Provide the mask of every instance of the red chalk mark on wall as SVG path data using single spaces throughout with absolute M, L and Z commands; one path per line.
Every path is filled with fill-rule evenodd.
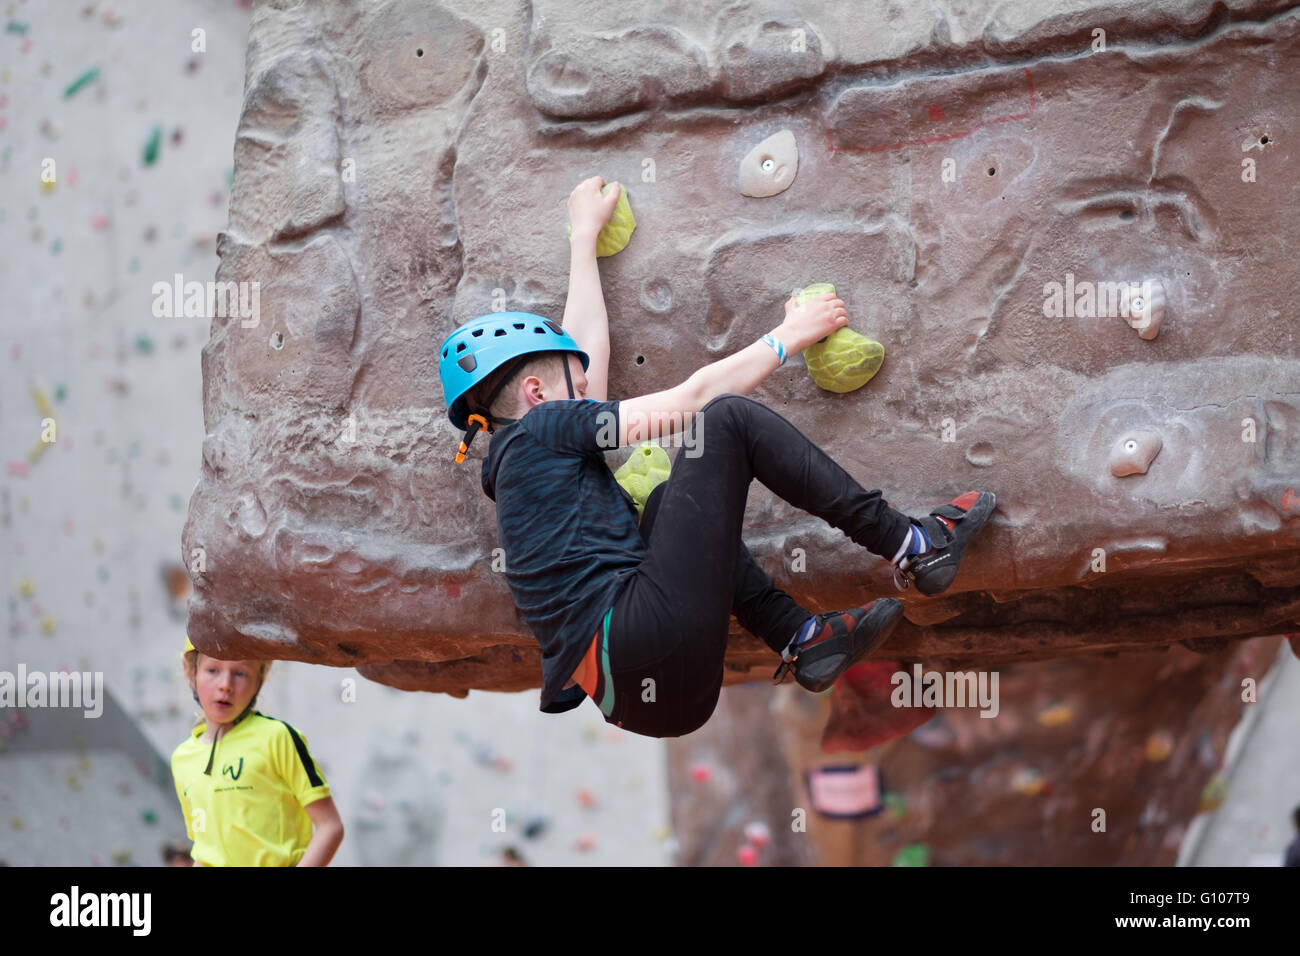
M 1023 70 L 1028 103 L 1026 111 L 1012 114 L 996 116 L 974 124 L 968 128 L 947 134 L 929 136 L 869 146 L 837 146 L 834 141 L 834 133 L 829 124 L 826 130 L 827 144 L 830 153 L 849 152 L 879 152 L 954 140 L 966 137 L 978 130 L 993 123 L 1013 122 L 1027 119 L 1036 111 L 1036 99 L 1030 71 L 1026 66 Z M 941 122 L 946 118 L 943 104 L 929 104 L 927 110 L 928 119 L 933 122 Z

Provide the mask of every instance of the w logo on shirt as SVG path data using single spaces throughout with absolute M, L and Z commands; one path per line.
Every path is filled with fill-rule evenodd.
M 228 776 L 233 780 L 237 780 L 242 773 L 243 765 L 243 759 L 241 756 L 238 763 L 238 769 L 229 764 L 225 765 L 222 770 L 222 774 Z

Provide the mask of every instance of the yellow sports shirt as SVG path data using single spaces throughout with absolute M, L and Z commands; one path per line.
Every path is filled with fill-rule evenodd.
M 304 806 L 330 795 L 330 790 L 308 750 L 306 739 L 285 722 L 253 712 L 229 729 L 217 742 L 210 774 L 205 774 L 213 744 L 202 739 L 205 726 L 201 721 L 172 754 L 171 767 L 189 836 L 194 842 L 193 857 L 197 864 L 212 866 L 294 866 L 301 860 L 314 832 Z

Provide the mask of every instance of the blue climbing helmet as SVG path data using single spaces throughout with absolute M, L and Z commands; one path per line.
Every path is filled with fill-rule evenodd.
M 546 352 L 577 353 L 585 372 L 589 365 L 589 356 L 579 348 L 575 340 L 552 320 L 525 312 L 499 312 L 481 316 L 461 325 L 444 342 L 440 351 L 439 372 L 449 419 L 455 427 L 466 432 L 455 461 L 463 462 L 470 443 L 479 427 L 491 432 L 494 424 L 507 424 L 516 420 L 470 412 L 466 399 L 467 393 L 503 366 L 511 365 L 491 394 L 482 401 L 483 409 L 489 408 L 502 387 L 524 363 L 537 354 Z M 564 369 L 569 398 L 575 397 L 567 360 Z

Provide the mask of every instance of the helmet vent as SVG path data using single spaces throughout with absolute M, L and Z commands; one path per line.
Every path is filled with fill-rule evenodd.
M 448 354 L 448 350 L 444 349 L 442 352 L 442 358 L 446 358 Z
M 481 336 L 484 330 L 481 328 L 472 331 L 472 335 L 476 337 Z
M 514 323 L 513 328 L 521 330 L 525 328 L 525 323 Z
M 468 354 L 458 359 L 458 364 L 465 372 L 472 372 L 476 369 L 477 363 L 475 356 L 472 354 Z
M 465 342 L 460 342 L 457 346 L 456 350 L 458 353 L 465 350 L 466 346 Z
M 545 330 L 541 327 L 535 327 L 534 332 L 537 333 L 545 334 Z
M 503 336 L 507 334 L 505 329 L 498 329 L 494 332 L 494 336 Z

